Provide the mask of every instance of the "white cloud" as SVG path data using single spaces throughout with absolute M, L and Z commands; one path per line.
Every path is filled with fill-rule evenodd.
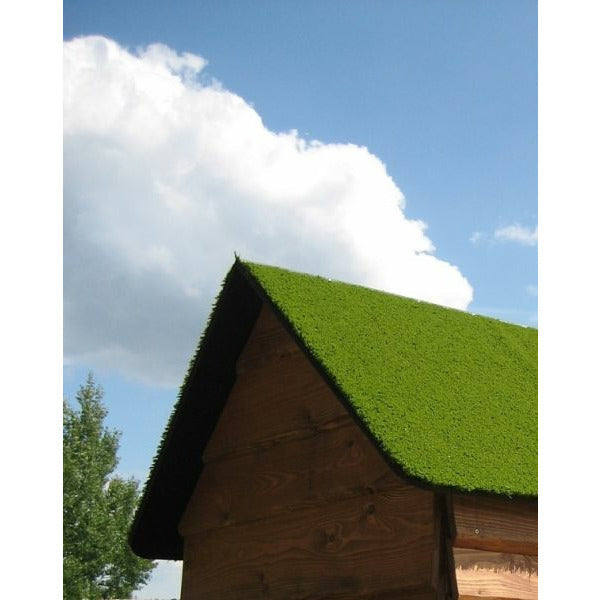
M 471 243 L 476 244 L 480 242 L 484 239 L 485 239 L 485 235 L 481 232 L 477 231 L 470 236 L 469 240 Z
M 465 309 L 472 299 L 472 287 L 456 267 L 434 256 L 434 248 L 422 221 L 407 219 L 403 212 L 406 200 L 380 160 L 363 147 L 350 144 L 327 144 L 301 138 L 296 131 L 274 133 L 265 127 L 258 113 L 245 100 L 214 82 L 202 82 L 205 59 L 189 54 L 178 54 L 162 44 L 131 52 L 104 37 L 77 38 L 64 44 L 64 280 L 65 352 L 67 359 L 116 368 L 142 380 L 173 385 L 181 379 L 218 288 L 237 251 L 243 258 L 297 269 Z
M 531 229 L 524 227 L 517 223 L 498 229 L 494 233 L 494 238 L 499 240 L 518 243 L 523 245 L 534 246 L 538 244 L 538 228 L 536 225 L 535 229 Z

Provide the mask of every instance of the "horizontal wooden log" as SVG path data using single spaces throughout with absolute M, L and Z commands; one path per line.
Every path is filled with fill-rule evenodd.
M 377 450 L 353 422 L 347 421 L 344 426 L 302 439 L 211 462 L 205 465 L 179 527 L 181 535 L 186 536 L 203 530 L 244 523 L 320 505 L 360 495 L 368 496 L 380 491 L 393 488 L 398 493 L 413 493 L 412 488 L 391 471 Z
M 215 599 L 262 598 L 286 599 L 374 597 L 396 590 L 398 597 L 433 597 L 431 587 L 432 552 L 434 543 L 433 494 L 414 488 L 412 495 L 385 492 L 366 498 L 356 498 L 255 523 L 216 529 L 185 538 L 182 600 L 197 598 Z
M 538 568 L 537 557 L 459 548 L 453 548 L 453 556 L 457 589 L 459 600 L 472 600 L 484 598 L 490 600 L 538 600 Z
M 458 547 L 528 555 L 537 555 L 538 548 L 537 533 L 537 501 L 531 500 L 484 497 L 452 494 L 452 508 L 454 536 L 453 545 Z

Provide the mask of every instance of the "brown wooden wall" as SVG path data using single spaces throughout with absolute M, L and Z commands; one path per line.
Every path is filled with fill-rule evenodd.
M 181 600 L 258 598 L 305 599 L 445 599 L 531 600 L 537 597 L 537 501 L 500 499 L 461 494 L 437 494 L 414 486 L 394 474 L 270 310 L 264 307 L 237 365 L 237 380 L 203 457 L 204 469 L 178 528 L 185 541 Z
M 432 492 L 416 488 L 395 475 L 270 311 L 264 307 L 238 364 L 238 378 L 204 455 L 205 467 L 178 528 L 185 541 L 181 599 L 278 598 L 287 599 L 350 598 L 441 598 L 440 570 L 449 558 L 440 554 L 441 531 L 439 501 Z

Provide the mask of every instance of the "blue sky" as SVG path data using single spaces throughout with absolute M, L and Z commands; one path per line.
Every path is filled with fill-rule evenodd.
M 532 229 L 537 223 L 537 4 L 529 1 L 489 3 L 473 2 L 432 2 L 311 2 L 135 3 L 106 2 L 100 9 L 90 2 L 64 2 L 64 39 L 86 34 L 103 34 L 131 48 L 159 41 L 177 50 L 192 52 L 208 59 L 207 73 L 255 106 L 266 125 L 274 131 L 298 130 L 301 134 L 327 142 L 348 142 L 364 145 L 383 161 L 407 198 L 407 215 L 424 220 L 440 256 L 458 265 L 476 290 L 472 310 L 528 324 L 536 310 L 536 299 L 529 296 L 525 287 L 536 283 L 536 253 L 509 245 L 473 248 L 469 237 L 478 230 L 491 235 L 497 228 L 517 222 Z
M 427 298 L 524 325 L 537 326 L 537 10 L 536 2 L 221 2 L 217 3 L 91 2 L 64 2 L 63 40 L 92 35 L 77 46 L 69 45 L 65 108 L 64 224 L 65 232 L 65 349 L 64 394 L 70 399 L 90 369 L 105 389 L 110 425 L 122 430 L 120 471 L 144 479 L 196 341 L 203 329 L 208 309 L 236 249 L 245 256 L 390 289 Z M 257 184 L 245 172 L 263 164 L 265 148 L 282 163 L 281 172 L 295 182 L 295 169 L 306 169 L 300 141 L 320 140 L 326 172 L 309 181 L 318 200 L 330 189 L 340 196 L 327 211 L 356 210 L 361 219 L 349 220 L 340 233 L 321 211 L 322 229 L 298 229 L 292 221 L 307 219 L 310 197 L 290 193 L 280 205 L 272 197 L 289 191 L 268 181 Z M 116 93 L 103 98 L 104 88 L 124 93 L 148 65 L 159 66 L 170 78 L 160 92 L 168 103 L 176 86 L 184 86 L 187 96 L 169 106 L 172 112 L 190 105 L 211 134 L 187 137 L 185 115 L 172 114 L 152 130 L 158 120 L 136 118 L 158 108 L 136 95 L 127 96 L 128 121 L 103 122 Z M 177 573 L 164 567 L 138 598 L 177 596 Z M 392 203 L 405 198 L 398 214 L 396 239 L 393 219 L 381 241 L 360 222 L 375 214 L 374 232 L 383 227 Z M 197 171 L 182 183 L 172 172 L 156 172 L 171 159 L 179 165 L 192 161 Z M 214 110 L 195 103 L 198 86 L 211 94 Z M 209 198 L 201 213 L 216 224 L 209 230 L 198 215 L 197 198 Z M 188 221 L 206 241 L 198 240 L 180 215 L 188 209 L 195 211 Z M 223 163 L 214 162 L 196 143 L 224 156 Z M 396 262 L 401 273 L 393 281 L 385 275 Z M 235 139 L 235 132 L 246 128 L 249 138 Z M 264 147 L 246 142 L 264 135 Z M 218 169 L 230 163 L 235 177 Z M 286 239 L 293 240 L 293 249 L 281 249 Z M 85 73 L 105 87 L 95 89 Z M 270 214 L 280 221 L 264 224 Z M 286 138 L 276 135 L 297 131 Z

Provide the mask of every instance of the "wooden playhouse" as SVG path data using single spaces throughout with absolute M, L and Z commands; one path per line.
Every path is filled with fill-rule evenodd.
M 132 528 L 129 542 L 136 553 L 146 558 L 183 559 L 181 599 L 349 599 L 537 598 L 537 330 L 350 285 L 237 260 L 227 276 L 164 435 Z

